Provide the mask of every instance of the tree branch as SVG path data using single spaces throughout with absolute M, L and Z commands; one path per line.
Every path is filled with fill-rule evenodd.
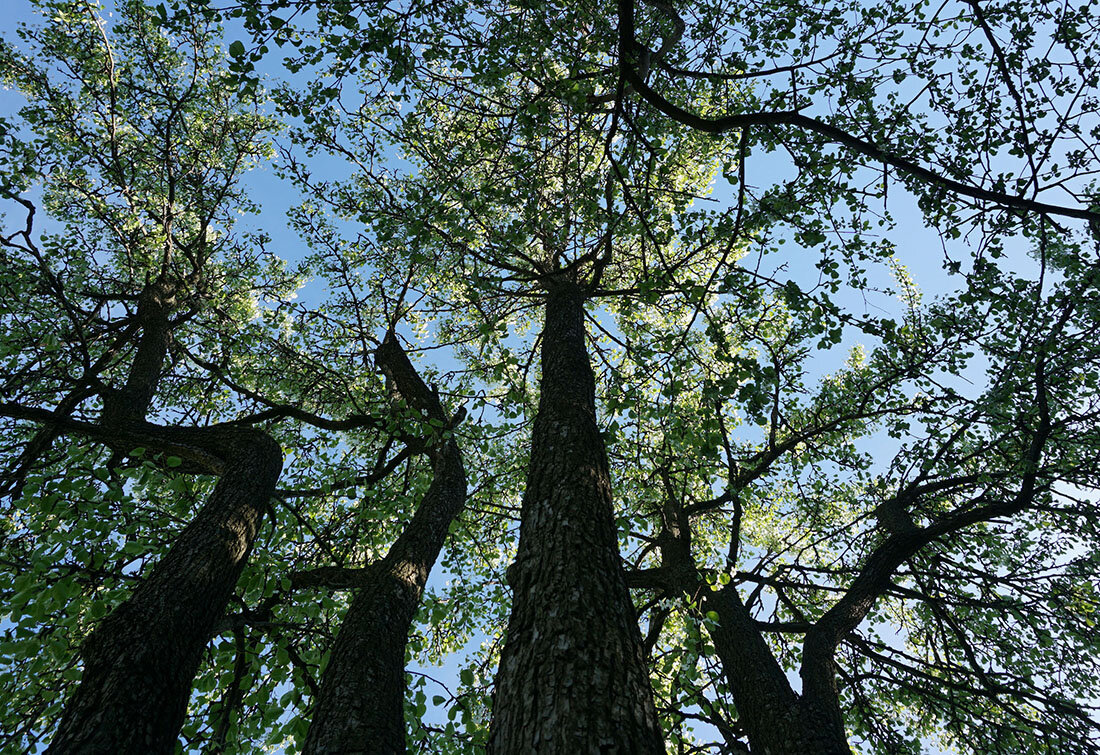
M 818 134 L 857 153 L 902 171 L 920 180 L 943 188 L 955 194 L 989 202 L 1019 211 L 1061 216 L 1100 222 L 1100 213 L 1091 210 L 1044 203 L 954 180 L 889 151 L 869 140 L 858 137 L 838 127 L 796 111 L 769 111 L 735 114 L 713 119 L 702 117 L 672 103 L 649 86 L 636 68 L 634 51 L 637 47 L 633 0 L 618 0 L 619 30 L 619 61 L 624 78 L 645 101 L 670 118 L 695 130 L 716 134 L 751 126 L 791 126 Z

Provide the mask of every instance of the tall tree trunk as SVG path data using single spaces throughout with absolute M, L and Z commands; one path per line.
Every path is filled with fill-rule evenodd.
M 216 623 L 222 618 L 273 495 L 282 464 L 282 448 L 265 433 L 257 429 L 225 426 L 204 428 L 158 427 L 144 420 L 158 388 L 171 339 L 170 317 L 176 305 L 174 288 L 162 280 L 147 284 L 140 295 L 137 316 L 142 331 L 123 387 L 104 392 L 101 422 L 94 435 L 121 455 L 140 444 L 187 457 L 187 471 L 204 471 L 221 475 L 206 503 L 136 590 L 94 629 L 80 651 L 85 665 L 80 685 L 68 701 L 48 753 L 144 754 L 173 752 L 183 722 L 194 676 Z
M 584 297 L 579 285 L 557 282 L 548 292 L 541 355 L 542 372 L 540 404 L 533 431 L 531 457 L 521 519 L 520 541 L 516 561 L 508 571 L 514 601 L 496 682 L 489 752 L 504 755 L 520 753 L 628 753 L 640 755 L 665 752 L 634 609 L 627 589 L 618 546 L 606 451 L 596 423 L 593 375 L 585 344 Z
M 365 583 L 355 596 L 343 622 L 324 675 L 304 750 L 308 755 L 341 754 L 386 755 L 405 752 L 406 729 L 404 720 L 405 656 L 409 629 L 419 607 L 426 581 L 448 534 L 450 524 L 466 505 L 467 481 L 459 448 L 451 436 L 428 445 L 427 452 L 431 460 L 433 479 L 418 509 L 384 559 L 368 568 Z M 410 407 L 445 427 L 452 425 L 436 395 L 426 387 L 391 332 L 378 350 L 377 361 Z
M 206 504 L 130 597 L 96 627 L 82 649 L 84 672 L 79 686 L 65 707 L 61 722 L 48 753 L 102 753 L 106 755 L 143 755 L 173 752 L 184 719 L 192 682 L 216 622 L 221 619 L 251 549 L 281 471 L 282 453 L 277 443 L 260 430 L 236 428 L 226 430 L 167 428 L 160 431 L 174 439 L 215 437 L 213 452 L 224 460 L 224 469 Z

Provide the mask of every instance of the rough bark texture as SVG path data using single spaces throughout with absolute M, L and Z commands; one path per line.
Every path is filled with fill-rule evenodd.
M 68 703 L 48 753 L 101 753 L 105 755 L 142 755 L 173 752 L 184 719 L 193 679 L 215 624 L 222 617 L 250 551 L 282 468 L 281 448 L 261 431 L 241 429 L 220 434 L 217 451 L 225 460 L 225 468 L 206 504 L 131 596 L 96 627 L 82 649 L 84 671 L 80 685 Z M 196 437 L 205 431 L 196 429 L 190 433 Z
M 625 582 L 614 521 L 606 451 L 596 423 L 593 375 L 585 344 L 583 296 L 578 286 L 560 282 L 549 291 L 542 340 L 542 377 L 539 410 L 534 424 L 530 465 L 521 518 L 521 532 L 516 562 L 509 569 L 513 606 L 496 681 L 489 752 L 498 755 L 529 753 L 627 753 L 639 755 L 664 752 L 634 608 Z
M 304 750 L 308 754 L 339 754 L 386 755 L 405 752 L 404 696 L 406 647 L 409 628 L 418 610 L 426 581 L 446 538 L 451 523 L 466 504 L 467 482 L 460 451 L 452 437 L 428 446 L 434 477 L 414 516 L 382 561 L 370 566 L 364 576 L 365 585 L 356 594 L 342 624 L 325 673 Z M 386 337 L 377 355 L 378 362 L 409 406 L 431 419 L 450 425 L 438 398 L 425 386 L 392 334 Z

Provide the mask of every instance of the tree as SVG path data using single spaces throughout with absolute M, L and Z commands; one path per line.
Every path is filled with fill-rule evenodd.
M 451 431 L 461 416 L 447 417 L 437 395 L 424 384 L 391 331 L 387 334 L 377 352 L 378 363 L 411 408 L 427 418 L 440 435 L 429 446 L 433 478 L 417 510 L 385 557 L 356 580 L 359 590 L 344 619 L 318 694 L 305 747 L 305 752 L 343 752 L 361 750 L 376 752 L 403 752 L 405 748 L 404 702 L 406 645 L 409 628 L 418 611 L 427 579 L 455 517 L 461 512 L 468 491 L 461 453 Z
M 233 243 L 217 240 L 241 170 L 264 153 L 258 138 L 265 125 L 248 103 L 218 92 L 219 77 L 203 30 L 178 29 L 190 43 L 191 58 L 174 53 L 148 10 L 135 4 L 124 8 L 121 45 L 112 45 L 99 18 L 75 5 L 55 5 L 53 27 L 24 37 L 42 58 L 67 64 L 59 76 L 35 60 L 5 49 L 4 74 L 33 98 L 22 114 L 39 132 L 35 153 L 48 172 L 44 202 L 65 229 L 38 242 L 33 229 L 34 204 L 21 198 L 28 213 L 25 228 L 5 239 L 6 295 L 23 306 L 7 309 L 9 366 L 4 414 L 41 424 L 7 474 L 12 500 L 34 500 L 51 487 L 38 474 L 60 434 L 75 434 L 103 445 L 113 453 L 95 471 L 106 484 L 122 459 L 148 457 L 150 469 L 179 467 L 219 478 L 204 504 L 132 595 L 109 612 L 81 645 L 82 682 L 68 701 L 52 744 L 53 751 L 136 751 L 171 749 L 183 719 L 194 676 L 210 634 L 224 612 L 273 494 L 283 458 L 279 447 L 266 433 L 249 427 L 160 425 L 147 421 L 154 401 L 162 392 L 171 344 L 193 319 L 200 328 L 220 319 L 219 305 L 233 304 L 233 289 L 222 293 L 212 258 L 237 251 Z M 19 548 L 27 530 L 14 530 L 13 568 L 30 570 L 50 549 Z M 57 599 L 85 592 L 77 572 L 54 585 Z M 73 544 L 91 571 L 102 567 L 105 554 L 88 552 L 89 543 Z M 106 536 L 126 553 L 126 528 Z M 116 478 L 108 500 L 125 501 L 122 481 Z M 31 598 L 25 573 L 15 605 Z M 47 507 L 57 506 L 60 493 L 48 492 Z
M 9 142 L 13 184 L 35 177 L 34 159 L 44 179 L 43 203 L 63 225 L 39 244 L 33 225 L 35 203 L 15 197 L 28 212 L 26 227 L 6 238 L 10 372 L 4 416 L 40 424 L 14 462 L 9 475 L 11 499 L 16 506 L 45 492 L 42 522 L 13 522 L 10 568 L 22 572 L 15 583 L 15 609 L 35 603 L 12 633 L 24 639 L 28 623 L 47 618 L 69 628 L 60 645 L 76 644 L 89 609 L 74 599 L 107 584 L 134 578 L 134 560 L 160 556 L 129 597 L 109 613 L 81 645 L 82 673 L 55 669 L 80 685 L 66 702 L 51 750 L 148 752 L 173 749 L 210 636 L 232 630 L 237 641 L 231 689 L 211 714 L 209 744 L 224 750 L 244 700 L 240 683 L 247 668 L 248 644 L 236 623 L 260 618 L 248 610 L 234 622 L 226 610 L 275 493 L 283 455 L 278 444 L 255 424 L 290 417 L 322 430 L 382 426 L 375 417 L 358 414 L 337 422 L 309 413 L 306 401 L 287 408 L 235 383 L 229 372 L 241 369 L 240 351 L 271 347 L 265 323 L 249 323 L 259 296 L 285 297 L 295 286 L 276 259 L 265 259 L 263 236 L 233 237 L 234 214 L 250 207 L 239 188 L 241 173 L 270 150 L 261 138 L 274 124 L 258 112 L 255 89 L 234 97 L 209 25 L 197 17 L 160 15 L 138 2 L 122 6 L 120 22 L 109 30 L 94 8 L 76 2 L 45 5 L 52 25 L 23 34 L 37 60 L 6 49 L 5 74 L 29 96 L 21 118 L 39 137 L 38 143 Z M 397 435 L 439 460 L 443 490 L 426 494 L 437 499 L 435 519 L 409 527 L 395 548 L 394 574 L 426 547 L 420 588 L 465 492 L 462 467 L 454 440 L 426 445 L 395 426 L 381 450 L 380 469 L 392 468 L 411 455 L 407 451 L 385 458 Z M 118 554 L 88 551 L 93 541 L 52 539 L 36 527 L 60 521 L 75 529 L 90 509 L 103 505 L 123 511 L 124 520 L 106 539 Z M 381 346 L 380 360 L 416 410 L 425 409 L 433 421 L 442 411 L 395 340 Z M 58 515 L 55 504 L 81 474 L 50 480 L 57 462 L 86 457 L 95 466 L 72 502 L 73 513 Z M 205 489 L 210 497 L 181 532 L 151 547 L 146 540 L 176 508 L 182 514 Z M 69 559 L 47 580 L 55 605 L 34 597 L 46 553 L 56 558 L 69 550 Z M 239 410 L 216 395 L 223 384 L 265 410 L 218 422 L 219 416 Z M 57 458 L 49 453 L 61 435 L 84 438 L 111 450 L 109 458 L 78 444 Z M 12 737 L 35 746 L 34 719 L 46 712 L 37 697 Z M 318 583 L 317 573 L 277 576 L 285 591 Z M 175 506 L 152 508 L 160 520 L 143 515 L 143 502 L 161 497 L 180 499 Z M 180 473 L 217 476 L 217 482 L 189 485 Z M 279 598 L 261 584 L 261 616 Z M 390 693 L 400 724 L 401 686 Z M 403 638 L 395 659 L 399 679 L 404 659 Z M 153 411 L 170 420 L 163 425 L 147 421 Z M 413 594 L 405 627 L 420 596 Z M 22 427 L 11 428 L 18 449 Z
M 57 734 L 92 732 L 80 710 L 101 714 L 99 669 L 140 677 L 109 643 L 182 654 L 171 704 L 141 693 L 119 711 L 149 703 L 175 716 L 146 715 L 164 751 L 182 728 L 186 748 L 249 751 L 263 741 L 314 750 L 884 752 L 920 751 L 922 739 L 941 738 L 978 752 L 1095 752 L 1097 217 L 1091 208 L 1096 65 L 1086 10 L 971 4 L 766 5 L 738 15 L 722 5 L 264 4 L 239 8 L 258 46 L 229 45 L 231 77 L 219 71 L 202 6 L 126 6 L 129 19 L 110 32 L 83 5 L 56 4 L 48 30 L 27 38 L 55 63 L 5 55 L 8 74 L 33 101 L 5 146 L 9 191 L 28 209 L 32 150 L 52 158 L 42 169 L 45 205 L 61 230 L 38 239 L 30 224 L 6 238 L 5 346 L 14 387 L 5 430 L 13 513 L 4 559 L 19 574 L 6 654 L 48 645 L 51 658 L 22 663 L 7 741 L 34 748 L 78 674 L 72 647 L 109 605 L 83 660 L 83 678 Z M 292 45 L 291 80 L 276 96 L 293 128 L 285 135 L 281 167 L 308 199 L 294 218 L 312 250 L 293 275 L 261 262 L 266 238 L 231 234 L 240 169 L 262 154 L 254 75 L 269 44 Z M 917 205 L 942 234 L 948 276 L 926 305 L 891 242 L 890 201 Z M 161 533 L 211 490 L 195 523 L 222 500 L 251 500 L 248 532 L 229 568 L 195 547 L 192 526 Z M 224 598 L 206 601 L 203 586 L 171 587 L 193 629 L 186 643 L 123 622 L 133 607 L 166 590 L 167 576 L 212 573 Z M 275 479 L 235 473 L 222 437 L 272 438 L 293 453 L 266 538 L 255 541 Z M 406 657 L 435 661 L 467 644 L 472 624 L 487 636 L 460 676 L 461 690 L 436 697 L 451 721 L 425 719 L 425 677 L 404 688 Z M 759 154 L 783 149 L 793 175 L 754 186 Z M 88 510 L 113 511 L 118 520 L 93 554 Z M 296 303 L 288 289 L 308 275 L 325 280 L 324 297 Z M 422 380 L 400 343 L 441 355 Z M 84 72 L 79 86 L 57 94 L 44 71 Z M 441 551 L 444 573 L 461 578 L 432 590 L 427 575 Z M 195 85 L 160 92 L 189 60 Z M 714 209 L 706 201 L 716 173 L 728 184 Z M 1067 57 L 1052 67 L 1034 52 L 1052 45 Z M 226 255 L 244 261 L 224 294 Z M 72 46 L 55 30 L 69 23 L 86 41 Z M 879 315 L 852 297 L 863 289 L 885 310 Z M 225 491 L 244 479 L 260 487 L 246 496 Z M 845 364 L 827 366 L 832 348 L 850 349 Z M 1046 199 L 1051 187 L 1070 192 L 1065 203 Z M 244 98 L 226 106 L 227 80 Z

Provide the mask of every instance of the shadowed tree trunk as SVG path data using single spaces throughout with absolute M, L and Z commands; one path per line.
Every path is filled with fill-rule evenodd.
M 159 280 L 145 285 L 138 299 L 136 321 L 140 326 L 141 332 L 125 383 L 120 389 L 107 391 L 103 397 L 102 424 L 108 427 L 143 421 L 146 417 L 160 383 L 164 364 L 172 339 L 172 329 L 170 318 L 177 305 L 176 293 L 171 286 Z
M 641 755 L 664 752 L 634 608 L 625 581 L 614 520 L 606 451 L 596 423 L 593 374 L 586 349 L 583 291 L 573 282 L 551 282 L 548 293 L 541 356 L 542 371 L 540 403 L 533 430 L 531 456 L 522 512 L 520 541 L 516 560 L 509 570 L 513 606 L 496 681 L 489 752 L 501 755 L 521 753 L 628 753 Z
M 170 316 L 176 304 L 172 289 L 160 281 L 147 285 L 141 294 L 137 316 L 141 333 L 124 387 L 105 392 L 101 424 L 82 430 L 124 455 L 140 444 L 165 454 L 178 454 L 188 465 L 179 469 L 219 474 L 219 480 L 204 506 L 133 593 L 94 629 L 81 650 L 84 666 L 81 683 L 67 704 L 48 753 L 148 754 L 172 752 L 184 720 L 192 682 L 216 623 L 222 618 L 273 495 L 282 465 L 281 447 L 264 432 L 254 428 L 222 426 L 203 428 L 158 427 L 144 421 L 157 389 L 171 339 Z
M 793 690 L 744 604 L 734 589 L 728 586 L 712 593 L 708 587 L 700 602 L 701 610 L 718 614 L 718 621 L 709 631 L 738 711 L 739 719 L 746 731 L 754 755 L 850 755 L 851 751 L 837 705 L 836 688 L 832 687 L 831 696 L 807 695 L 799 696 Z
M 426 581 L 448 534 L 450 525 L 466 504 L 467 484 L 461 453 L 452 435 L 427 445 L 434 477 L 412 519 L 384 558 L 363 571 L 359 588 L 345 617 L 327 667 L 303 752 L 314 754 L 329 753 L 375 755 L 405 752 L 406 729 L 404 719 L 405 663 L 408 632 L 418 610 Z M 410 408 L 445 428 L 453 425 L 436 396 L 422 381 L 393 334 L 388 334 L 376 354 L 377 362 Z
M 191 431 L 166 429 L 173 437 L 201 439 L 208 434 L 219 435 L 212 450 L 225 461 L 223 471 L 207 502 L 131 596 L 96 627 L 82 649 L 84 670 L 80 685 L 68 703 L 48 753 L 148 754 L 173 752 L 184 719 L 193 679 L 215 625 L 221 618 L 245 564 L 281 471 L 282 455 L 278 444 L 260 430 L 239 428 L 223 431 L 197 428 Z M 146 431 L 154 437 L 163 430 L 157 428 Z
M 717 614 L 717 622 L 707 622 L 707 630 L 713 642 L 737 710 L 738 723 L 743 727 L 754 755 L 851 755 L 839 708 L 835 685 L 828 694 L 797 695 L 735 587 L 731 584 L 715 590 L 701 579 L 691 552 L 691 533 L 689 517 L 681 506 L 665 506 L 663 529 L 659 538 L 663 566 L 656 571 L 658 586 L 669 594 L 682 594 L 697 602 L 700 612 Z

